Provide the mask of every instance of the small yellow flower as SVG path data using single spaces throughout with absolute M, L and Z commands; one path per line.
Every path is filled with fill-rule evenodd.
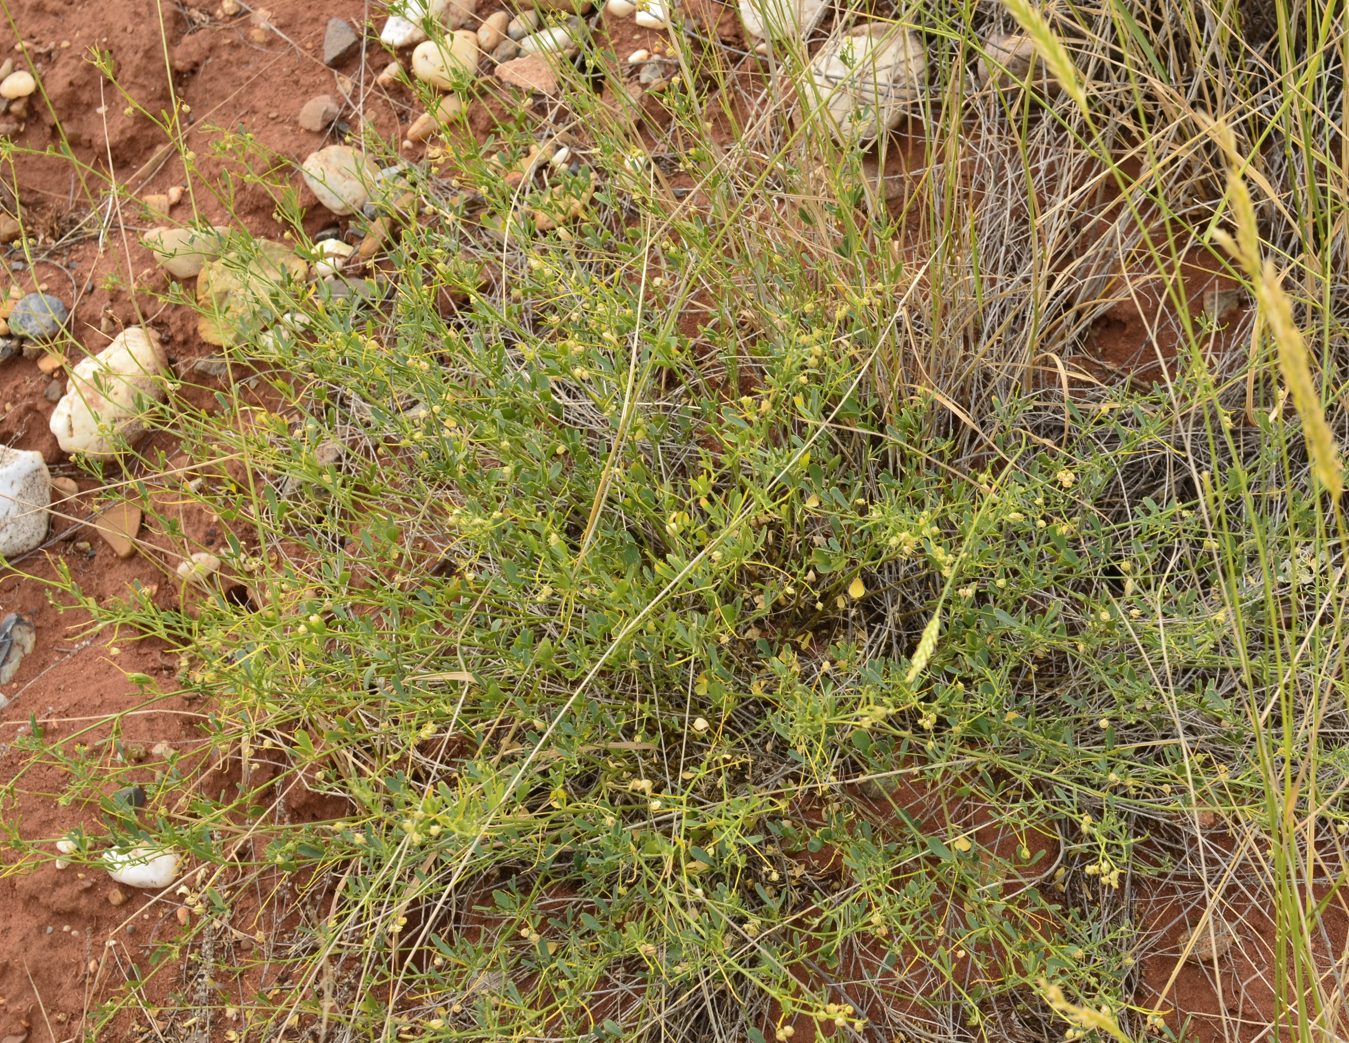
M 855 600 L 862 598 L 867 592 L 866 588 L 860 576 L 856 576 L 852 581 L 847 591 L 849 596 Z
M 1071 488 L 1076 483 L 1076 476 L 1069 469 L 1061 469 L 1056 473 L 1055 477 L 1059 484 L 1065 489 Z

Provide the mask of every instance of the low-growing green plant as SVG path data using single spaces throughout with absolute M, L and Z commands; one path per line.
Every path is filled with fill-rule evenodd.
M 199 868 L 187 890 L 197 927 L 175 945 L 258 974 L 252 994 L 219 976 L 169 1001 L 131 997 L 253 1038 L 402 1039 L 888 1039 L 1213 1038 L 1139 962 L 1187 956 L 1220 930 L 1268 951 L 1269 1038 L 1311 1040 L 1343 1033 L 1335 927 L 1344 828 L 1344 518 L 1314 483 L 1261 309 L 1205 310 L 1188 279 L 1195 268 L 1245 286 L 1208 234 L 1228 221 L 1222 199 L 1197 194 L 1228 174 L 1186 157 L 1221 152 L 1212 119 L 1179 85 L 1209 85 L 1194 57 L 1246 47 L 1206 4 L 1173 30 L 1136 19 L 1118 5 L 1028 22 L 1075 105 L 1054 104 L 1054 81 L 963 94 L 990 20 L 979 4 L 909 5 L 897 17 L 925 31 L 934 63 L 923 109 L 904 130 L 903 192 L 893 199 L 859 153 L 836 146 L 800 100 L 804 55 L 777 51 L 746 86 L 746 56 L 690 34 L 667 89 L 640 103 L 595 93 L 565 68 L 575 166 L 514 167 L 556 129 L 521 112 L 485 142 L 444 150 L 382 182 L 377 209 L 402 225 L 378 271 L 333 280 L 280 278 L 250 298 L 225 359 L 231 379 L 205 408 L 180 400 L 162 418 L 194 461 L 187 470 L 141 459 L 142 480 L 210 508 L 231 532 L 218 584 L 166 610 L 141 591 L 112 606 L 71 593 L 100 621 L 168 639 L 184 657 L 175 692 L 201 699 L 205 758 L 229 762 L 233 787 L 208 794 L 195 760 L 163 765 L 137 814 L 106 813 L 90 842 L 170 844 Z M 1329 437 L 1344 437 L 1342 316 L 1325 283 L 1340 271 L 1342 180 L 1316 110 L 1343 42 L 1339 4 L 1302 30 L 1280 21 L 1277 69 L 1235 65 L 1221 112 L 1250 145 L 1278 137 L 1287 155 L 1252 154 L 1251 183 L 1280 190 L 1252 206 L 1268 223 L 1260 249 L 1283 267 Z M 1151 279 L 1176 346 L 1147 379 L 1105 385 L 1086 371 L 1085 330 Z M 73 801 L 145 775 L 119 758 L 116 724 L 91 740 L 29 736 L 33 762 L 62 765 Z M 1291 93 L 1275 116 L 1259 115 L 1268 77 Z M 1250 904 L 1274 925 L 1271 940 L 1251 938 Z M 93 1038 L 125 1014 L 125 999 L 104 1009 Z M 728 141 L 709 131 L 708 113 L 735 127 Z M 282 185 L 266 157 L 252 176 Z M 251 954 L 234 946 L 270 923 Z

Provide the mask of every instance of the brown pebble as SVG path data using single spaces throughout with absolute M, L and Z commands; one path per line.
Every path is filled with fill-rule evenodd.
M 167 218 L 170 205 L 167 194 L 155 193 L 142 197 L 142 201 L 146 208 L 151 211 L 154 217 Z
M 341 104 L 337 98 L 327 94 L 321 94 L 311 98 L 303 105 L 298 114 L 297 121 L 302 129 L 317 133 L 325 131 L 336 121 L 341 112 Z
M 51 375 L 66 365 L 66 360 L 64 356 L 58 353 L 49 353 L 44 355 L 37 361 L 37 367 L 39 371 L 46 375 Z
M 54 498 L 66 499 L 78 495 L 79 491 L 78 485 L 74 479 L 62 476 L 53 478 L 50 483 L 52 493 Z
M 390 235 L 394 226 L 394 214 L 384 213 L 373 220 L 366 235 L 358 246 L 355 256 L 360 263 L 367 262 L 374 258 Z M 413 206 L 416 200 L 415 193 L 405 192 L 393 203 L 393 210 L 397 213 L 403 213 Z
M 1235 932 L 1231 925 L 1219 916 L 1212 916 L 1203 929 L 1195 933 L 1189 958 L 1191 961 L 1210 962 L 1225 955 L 1232 947 L 1235 940 Z
M 482 51 L 490 54 L 497 48 L 506 37 L 511 17 L 508 11 L 498 11 L 484 19 L 478 30 L 479 47 Z
M 495 73 L 498 79 L 508 85 L 522 88 L 531 92 L 552 95 L 558 92 L 558 83 L 556 75 L 548 60 L 540 55 L 533 54 L 502 62 L 497 67 Z
M 117 557 L 124 559 L 131 557 L 136 552 L 135 539 L 141 527 L 143 515 L 141 508 L 126 500 L 113 505 L 101 513 L 94 521 L 95 530 L 113 550 Z
M 111 887 L 107 896 L 108 903 L 116 907 L 123 904 L 127 901 L 127 897 L 126 893 L 116 887 Z

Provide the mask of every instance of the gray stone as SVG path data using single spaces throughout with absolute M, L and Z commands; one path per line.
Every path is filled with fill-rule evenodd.
M 334 17 L 329 19 L 326 27 L 323 50 L 323 60 L 325 65 L 332 67 L 340 63 L 359 46 L 360 38 L 350 24 L 344 19 Z
M 508 24 L 507 33 L 510 39 L 518 42 L 537 30 L 541 20 L 538 10 L 531 9 L 521 13 Z
M 0 684 L 5 684 L 13 679 L 24 656 L 32 652 L 35 646 L 35 627 L 28 617 L 9 612 L 0 622 Z
M 11 333 L 16 336 L 32 339 L 50 339 L 56 336 L 65 325 L 69 314 L 66 305 L 59 299 L 49 294 L 39 293 L 30 293 L 21 298 L 16 304 L 8 320 Z
M 211 355 L 198 358 L 187 364 L 188 373 L 196 374 L 215 379 L 223 379 L 228 376 L 230 369 L 228 361 L 223 355 Z
M 44 392 L 44 398 L 50 403 L 56 403 L 64 395 L 64 387 L 62 381 L 58 379 L 53 379 Z
M 643 63 L 639 72 L 639 82 L 644 86 L 652 87 L 659 84 L 664 85 L 677 69 L 675 63 L 668 63 L 658 60 Z

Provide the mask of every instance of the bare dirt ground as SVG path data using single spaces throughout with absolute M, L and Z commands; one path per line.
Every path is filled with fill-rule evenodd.
M 126 205 L 119 212 L 90 214 L 78 165 L 101 170 L 141 199 L 187 183 L 181 161 L 149 117 L 171 108 L 170 88 L 191 109 L 187 142 L 206 172 L 217 173 L 224 163 L 209 154 L 212 126 L 246 129 L 265 150 L 296 161 L 323 143 L 323 136 L 297 128 L 296 112 L 311 95 L 335 92 L 335 74 L 320 59 L 326 19 L 338 15 L 358 26 L 372 13 L 357 0 L 324 4 L 321 12 L 299 0 L 283 0 L 262 13 L 226 13 L 212 4 L 157 5 L 153 0 L 118 0 L 88 5 L 55 0 L 27 0 L 11 7 L 19 32 L 0 35 L 16 59 L 31 58 L 48 96 L 22 121 L 0 116 L 0 131 L 23 150 L 4 173 L 7 211 L 21 212 L 32 253 L 8 249 L 9 281 L 26 293 L 43 285 L 72 305 L 72 330 L 86 352 L 97 352 L 124 326 L 145 322 L 159 330 L 178 370 L 210 351 L 195 335 L 195 316 L 163 306 L 144 291 L 163 290 L 167 280 L 137 236 L 156 223 Z M 122 561 L 91 527 L 91 493 L 102 485 L 70 465 L 47 427 L 53 405 L 43 395 L 52 379 L 33 360 L 16 357 L 0 366 L 0 437 L 11 446 L 40 451 L 56 475 L 77 478 L 81 494 L 61 504 L 46 547 L 27 556 L 0 579 L 0 608 L 27 614 L 37 625 L 38 645 L 2 693 L 9 703 L 0 713 L 0 777 L 12 778 L 24 757 L 13 745 L 36 724 L 48 735 L 71 735 L 114 713 L 125 713 L 123 739 L 134 758 L 164 741 L 183 751 L 191 745 L 204 709 L 176 698 L 137 710 L 144 697 L 124 677 L 128 671 L 169 679 L 177 669 L 177 655 L 133 634 L 86 634 L 87 616 L 52 602 L 47 584 L 62 562 L 86 593 L 99 600 L 123 595 L 131 584 L 171 587 L 172 557 L 155 551 L 167 541 L 147 526 L 137 555 Z M 116 886 L 103 874 L 47 865 L 0 881 L 0 1039 L 26 1035 L 34 1041 L 78 1038 L 96 996 L 178 927 L 174 903 Z M 24 800 L 21 813 L 26 838 L 57 838 L 86 821 L 91 809 L 60 804 L 61 772 L 39 767 L 23 777 Z M 242 221 L 255 235 L 279 236 L 270 197 L 243 184 L 230 203 L 202 194 L 181 201 L 171 217 L 185 221 L 193 205 L 206 221 Z M 343 113 L 352 124 L 364 117 L 378 132 L 392 135 L 406 115 L 388 97 L 351 91 L 365 111 Z M 224 538 L 219 521 L 193 509 L 176 510 L 188 538 L 208 548 Z M 120 86 L 147 112 L 133 111 L 88 60 L 95 46 L 110 53 Z M 357 53 L 336 69 L 356 82 L 374 80 L 365 56 Z M 39 153 L 68 149 L 76 161 Z M 316 207 L 319 227 L 332 219 Z M 167 51 L 159 43 L 161 13 Z

